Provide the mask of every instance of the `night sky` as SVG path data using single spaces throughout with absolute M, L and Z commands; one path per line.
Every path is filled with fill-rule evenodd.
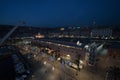
M 21 20 L 22 20 L 26 21 L 26 25 L 35 26 L 55 27 L 68 26 L 77 26 L 88 25 L 92 25 L 95 20 L 97 25 L 116 25 L 120 24 L 120 0 L 0 0 L 0 24 L 14 25 Z

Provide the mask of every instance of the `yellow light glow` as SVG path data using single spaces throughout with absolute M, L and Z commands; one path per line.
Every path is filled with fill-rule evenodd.
M 45 60 L 43 64 L 46 64 L 47 62 Z

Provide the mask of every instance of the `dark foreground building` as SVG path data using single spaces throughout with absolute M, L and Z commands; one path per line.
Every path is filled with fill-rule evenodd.
M 0 79 L 3 80 L 14 80 L 15 78 L 15 74 L 14 70 L 13 59 L 12 61 L 10 50 L 6 48 L 0 48 Z

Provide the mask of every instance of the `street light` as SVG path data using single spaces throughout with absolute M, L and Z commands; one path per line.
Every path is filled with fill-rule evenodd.
M 62 60 L 62 68 L 64 72 L 64 79 L 66 80 L 66 76 L 65 69 L 65 62 L 66 61 Z
M 56 59 L 59 61 L 62 59 L 60 57 Z
M 82 42 L 81 44 L 78 40 L 76 44 L 79 46 L 83 45 L 82 44 Z
M 79 65 L 79 68 L 82 69 L 84 67 L 81 65 Z
M 84 61 L 80 60 L 80 64 L 83 64 L 83 62 Z
M 69 54 L 67 56 L 66 54 L 66 59 L 69 60 L 71 59 L 69 58 L 71 58 Z
M 45 60 L 43 64 L 45 65 L 47 62 Z
M 55 69 L 53 65 L 52 69 L 54 72 Z

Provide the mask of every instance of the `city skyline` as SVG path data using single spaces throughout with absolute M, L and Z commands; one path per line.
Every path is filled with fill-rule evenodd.
M 26 25 L 29 26 L 37 26 L 54 27 L 71 26 L 77 26 L 88 25 L 92 25 L 95 20 L 96 22 L 96 24 L 99 25 L 119 25 L 120 23 L 120 8 L 119 10 L 120 4 L 119 6 L 120 1 L 118 0 L 98 0 L 100 1 L 92 0 L 71 0 L 62 1 L 56 0 L 58 1 L 50 0 L 52 1 L 47 0 L 33 1 L 32 0 L 26 1 L 21 0 L 19 1 L 12 0 L 12 1 L 5 0 L 1 0 L 0 3 L 0 8 L 1 12 L 0 17 L 0 24 L 9 25 L 15 25 L 21 20 L 22 20 L 26 21 Z

